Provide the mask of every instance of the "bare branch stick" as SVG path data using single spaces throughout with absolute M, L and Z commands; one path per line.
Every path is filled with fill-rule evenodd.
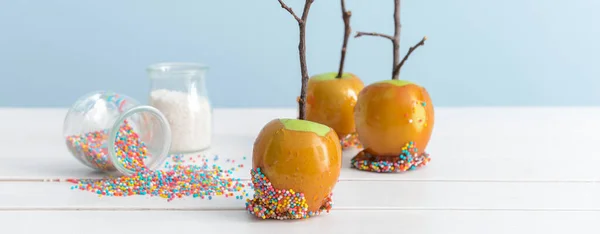
M 306 61 L 306 35 L 305 37 L 306 31 L 306 24 L 309 11 L 310 7 L 314 0 L 306 0 L 302 16 L 302 20 L 299 24 L 300 32 L 300 40 L 298 48 L 299 49 L 299 53 L 302 79 L 301 84 L 301 92 L 299 104 L 299 119 L 304 120 L 306 119 L 306 112 L 305 108 L 306 104 L 306 91 L 307 85 L 309 78 Z
M 418 43 L 412 47 L 410 47 L 408 52 L 399 64 L 394 68 L 393 73 L 393 77 L 397 77 L 401 68 L 407 59 L 411 54 L 414 50 L 420 46 L 423 46 L 425 41 L 427 38 L 428 37 L 423 37 L 423 39 Z
M 398 74 L 396 71 L 399 59 L 400 41 L 400 33 L 401 29 L 400 16 L 400 0 L 394 0 L 394 35 L 392 36 L 385 34 L 378 33 L 372 32 L 357 32 L 355 38 L 363 36 L 376 36 L 386 38 L 392 42 L 393 46 L 393 51 L 392 74 L 392 79 L 398 79 Z
M 281 7 L 288 11 L 298 22 L 299 23 L 303 23 L 303 20 L 296 15 L 292 9 L 293 8 L 288 7 L 282 0 L 278 0 L 281 5 Z
M 299 29 L 299 43 L 298 48 L 300 60 L 301 74 L 301 94 L 297 100 L 299 105 L 299 114 L 298 118 L 302 120 L 306 119 L 305 103 L 306 105 L 306 89 L 309 78 L 307 69 L 306 58 L 306 41 L 305 43 L 306 25 L 307 19 L 310 7 L 314 0 L 306 0 L 301 18 L 296 15 L 291 8 L 284 4 L 282 0 L 278 0 L 281 5 L 281 7 L 285 9 L 295 18 L 298 23 Z
M 401 29 L 400 16 L 400 4 L 401 4 L 400 0 L 394 0 L 394 26 L 393 47 L 393 64 L 392 66 L 393 70 L 392 75 L 392 79 L 397 79 L 399 78 L 398 73 L 394 72 L 396 66 L 397 66 L 400 54 L 400 33 Z
M 308 15 L 309 10 L 311 6 L 314 1 L 315 0 L 306 0 L 305 5 L 302 16 L 302 20 L 304 24 L 306 20 Z
M 348 39 L 351 33 L 350 20 L 351 15 L 351 11 L 346 11 L 345 5 L 345 1 L 341 0 L 342 16 L 342 20 L 343 18 L 345 28 L 344 29 L 344 36 L 341 54 L 339 69 L 336 78 L 341 78 L 343 73 L 345 58 Z
M 394 39 L 392 36 L 385 34 L 378 33 L 372 32 L 357 32 L 357 35 L 356 33 L 355 38 L 358 38 L 364 36 L 376 36 L 386 38 L 392 41 L 393 43 Z

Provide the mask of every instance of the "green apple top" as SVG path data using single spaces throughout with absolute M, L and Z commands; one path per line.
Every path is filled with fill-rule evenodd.
M 314 75 L 316 76 L 311 77 L 312 80 L 321 81 L 338 79 L 337 77 L 336 79 L 337 73 L 338 72 L 327 72 L 329 73 L 325 73 Z M 341 79 L 347 78 L 351 78 L 354 76 L 350 73 L 343 73 L 341 78 L 338 78 Z
M 296 131 L 312 132 L 322 137 L 324 136 L 331 131 L 331 128 L 325 125 L 318 123 L 310 121 L 297 119 L 280 119 L 281 122 L 284 126 L 284 128 L 289 130 Z
M 398 86 L 403 86 L 411 84 L 415 84 L 414 83 L 409 81 L 403 80 L 393 80 L 389 79 L 391 80 L 385 80 L 377 82 L 376 82 L 377 84 L 386 83 Z

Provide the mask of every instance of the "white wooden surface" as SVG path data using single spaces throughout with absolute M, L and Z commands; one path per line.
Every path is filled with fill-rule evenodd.
M 600 207 L 600 108 L 436 108 L 436 125 L 428 151 L 432 154 L 432 162 L 427 167 L 404 174 L 380 174 L 361 172 L 349 168 L 349 160 L 357 150 L 347 150 L 340 180 L 334 192 L 334 208 L 330 214 L 301 221 L 260 221 L 244 212 L 244 201 L 225 198 L 206 200 L 187 198 L 170 202 L 160 198 L 138 197 L 114 198 L 97 196 L 91 193 L 70 189 L 71 184 L 64 182 L 46 182 L 71 178 L 101 178 L 102 174 L 94 173 L 74 159 L 65 148 L 62 135 L 62 127 L 65 109 L 9 109 L 0 109 L 0 224 L 7 233 L 39 233 L 43 232 L 80 233 L 105 233 L 109 231 L 140 233 L 156 233 L 188 231 L 210 233 L 454 233 L 600 233 Z M 219 154 L 223 165 L 229 165 L 223 159 L 230 158 L 246 166 L 236 173 L 236 177 L 248 180 L 253 139 L 266 122 L 279 117 L 295 117 L 295 109 L 216 109 L 215 114 L 215 141 L 211 153 Z

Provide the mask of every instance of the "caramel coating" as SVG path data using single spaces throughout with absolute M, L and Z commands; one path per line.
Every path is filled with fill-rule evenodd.
M 345 73 L 341 79 L 334 78 L 332 79 L 316 79 L 312 76 L 307 85 L 307 96 L 306 119 L 326 125 L 334 129 L 341 139 L 347 135 L 355 132 L 354 108 L 356 104 L 358 95 L 364 86 L 363 82 L 356 76 L 350 73 Z
M 356 123 L 356 127 L 359 139 L 367 152 L 373 155 L 384 156 L 399 156 L 402 152 L 402 148 L 410 141 L 414 142 L 419 153 L 424 151 L 429 142 L 434 124 L 434 108 L 429 95 L 426 89 L 415 84 L 410 83 L 402 85 L 398 85 L 380 82 L 372 84 L 366 87 L 360 92 L 354 114 Z
M 310 131 L 292 130 L 286 128 L 278 118 L 269 122 L 261 131 L 255 141 L 253 151 L 253 168 L 260 168 L 265 175 L 270 181 L 273 187 L 279 189 L 290 189 L 296 192 L 304 193 L 309 211 L 317 212 L 333 189 L 336 184 L 340 174 L 342 154 L 340 143 L 338 137 L 332 129 L 322 136 Z

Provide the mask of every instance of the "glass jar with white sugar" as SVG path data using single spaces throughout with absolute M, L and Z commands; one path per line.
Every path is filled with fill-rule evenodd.
M 150 105 L 159 110 L 164 114 L 168 121 L 171 129 L 172 137 L 170 154 L 197 152 L 205 150 L 209 148 L 212 140 L 212 108 L 209 99 L 205 83 L 205 79 L 208 67 L 204 65 L 196 63 L 159 63 L 148 67 L 147 72 L 151 83 L 150 100 Z

